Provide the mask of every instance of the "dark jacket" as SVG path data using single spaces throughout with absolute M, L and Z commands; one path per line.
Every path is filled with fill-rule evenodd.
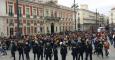
M 30 48 L 31 49 L 29 45 L 28 44 L 24 46 L 24 52 L 25 54 L 30 52 Z
M 61 55 L 65 55 L 66 57 L 67 53 L 67 48 L 68 47 L 64 46 L 60 48 L 62 49 L 60 51 Z

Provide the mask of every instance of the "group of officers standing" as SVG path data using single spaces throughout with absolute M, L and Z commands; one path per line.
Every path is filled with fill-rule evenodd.
M 59 52 L 58 50 L 60 49 L 61 58 L 62 60 L 66 60 L 67 52 L 68 54 L 68 49 L 71 50 L 71 55 L 73 56 L 73 60 L 84 60 L 89 60 L 88 57 L 92 60 L 92 58 L 93 50 L 97 55 L 101 54 L 103 58 L 103 49 L 104 47 L 106 51 L 107 52 L 106 55 L 107 57 L 109 53 L 108 50 L 109 48 L 106 46 L 107 48 L 107 49 L 103 46 L 105 46 L 105 43 L 107 46 L 107 38 L 106 33 L 103 38 L 101 35 L 99 37 L 98 34 L 86 33 L 87 32 L 83 33 L 72 33 L 62 34 L 64 35 L 60 34 L 45 35 L 41 35 L 31 36 L 31 39 L 30 36 L 25 36 L 20 39 L 19 40 L 12 37 L 10 40 L 11 42 L 10 44 L 11 54 L 14 59 L 15 60 L 16 60 L 16 58 L 15 54 L 17 50 L 19 54 L 19 60 L 24 60 L 24 55 L 26 58 L 26 60 L 30 60 L 30 55 L 29 55 L 31 50 L 32 50 L 34 59 L 32 60 L 36 60 L 37 57 L 37 60 L 44 60 L 45 57 L 45 60 L 52 60 L 52 57 L 54 57 L 54 60 L 59 60 L 58 57 Z M 84 52 L 85 54 L 85 59 L 84 58 Z

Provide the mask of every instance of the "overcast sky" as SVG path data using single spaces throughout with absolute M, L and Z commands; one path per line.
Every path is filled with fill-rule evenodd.
M 96 9 L 101 13 L 103 13 L 107 15 L 111 8 L 114 7 L 115 7 L 115 0 L 76 0 L 76 3 L 80 4 L 78 5 L 83 4 L 88 4 L 89 10 L 96 11 Z M 70 7 L 72 6 L 74 0 L 59 0 L 59 2 L 58 0 L 59 4 Z

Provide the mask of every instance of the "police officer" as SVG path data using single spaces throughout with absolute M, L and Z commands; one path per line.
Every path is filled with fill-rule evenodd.
M 39 43 L 40 47 L 39 45 L 40 52 L 39 55 L 40 53 L 39 59 L 41 56 L 41 60 L 43 60 L 43 49 L 44 45 L 42 40 L 40 40 Z
M 26 60 L 30 60 L 30 58 L 29 53 L 31 48 L 30 47 L 28 42 L 26 42 L 24 48 L 24 52 L 26 56 Z
M 14 59 L 15 60 L 15 56 L 16 48 L 17 48 L 15 42 L 13 41 L 11 41 L 11 54 Z
M 98 55 L 100 55 L 100 53 L 103 59 L 103 42 L 101 41 L 99 41 L 98 46 Z
M 52 60 L 52 47 L 50 42 L 47 42 L 46 46 L 47 45 L 45 48 L 45 52 L 46 60 L 48 60 L 49 57 L 49 60 Z
M 24 51 L 24 45 L 21 40 L 19 43 L 18 41 L 18 45 L 17 49 L 18 47 L 19 56 L 19 60 L 20 60 L 20 59 L 22 55 L 22 59 L 24 60 L 24 53 L 23 55 Z
M 93 50 L 91 41 L 87 41 L 86 44 L 86 50 L 85 48 L 86 55 L 86 59 L 84 60 L 88 60 L 88 55 L 90 58 L 90 60 L 92 60 L 92 50 Z
M 39 42 L 35 41 L 34 41 L 32 45 L 33 52 L 34 56 L 34 60 L 36 60 L 37 51 L 38 47 L 37 43 Z
M 58 60 L 58 55 L 57 44 L 55 43 L 53 47 L 54 56 L 54 60 Z
M 39 40 L 38 42 L 37 46 L 38 44 L 37 49 L 37 56 L 38 60 L 39 60 L 42 53 L 42 50 Z M 44 58 L 40 59 L 42 60 Z
M 61 48 L 60 53 L 62 57 L 62 60 L 66 60 L 67 50 L 67 48 L 65 44 L 62 44 Z
M 79 48 L 77 44 L 72 44 L 72 53 L 71 53 L 73 57 L 73 60 L 78 60 L 78 56 Z
M 83 56 L 85 47 L 85 39 L 83 38 L 82 38 L 80 43 L 79 41 L 79 53 L 78 60 L 80 60 L 80 56 L 81 58 L 81 60 L 83 60 Z

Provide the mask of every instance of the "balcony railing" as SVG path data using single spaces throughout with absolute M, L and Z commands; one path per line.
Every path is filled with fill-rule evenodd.
M 22 14 L 19 14 L 19 17 L 22 17 Z
M 30 18 L 30 15 L 26 15 L 27 18 Z
M 50 16 L 46 16 L 45 19 L 46 20 L 54 21 L 58 21 L 62 18 L 58 17 Z
M 9 16 L 13 16 L 15 15 L 11 12 L 9 12 Z
M 27 26 L 30 26 L 30 23 L 27 23 Z

